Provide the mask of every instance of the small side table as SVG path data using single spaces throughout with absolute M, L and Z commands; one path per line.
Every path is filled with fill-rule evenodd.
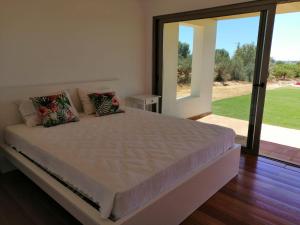
M 131 98 L 134 102 L 135 103 L 139 105 L 142 105 L 143 110 L 146 110 L 147 106 L 155 104 L 156 105 L 155 110 L 156 113 L 158 113 L 159 109 L 159 100 L 161 97 L 162 96 L 152 95 L 135 95 L 137 96 L 132 96 Z

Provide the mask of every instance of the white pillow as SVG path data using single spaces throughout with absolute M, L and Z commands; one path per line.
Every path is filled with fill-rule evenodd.
M 99 93 L 99 94 L 107 92 L 111 92 L 112 90 L 109 88 L 104 88 L 100 90 L 88 90 L 80 88 L 78 88 L 78 93 L 83 109 L 85 114 L 88 115 L 94 114 L 96 111 L 94 104 L 91 101 L 88 95 L 94 93 Z
M 42 124 L 42 123 L 41 119 L 36 110 L 31 100 L 27 99 L 29 100 L 23 100 L 19 103 L 18 108 L 21 114 L 22 118 L 26 125 L 30 127 L 34 127 Z
M 70 102 L 72 109 L 73 107 L 72 111 L 76 117 L 79 117 L 79 114 L 74 104 L 68 91 L 66 90 L 62 91 L 65 93 Z

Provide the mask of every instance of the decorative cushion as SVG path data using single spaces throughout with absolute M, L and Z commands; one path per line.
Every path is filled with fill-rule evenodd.
M 102 116 L 111 114 L 124 112 L 124 111 L 120 109 L 120 102 L 116 95 L 115 96 L 115 92 L 109 92 L 105 93 L 95 93 L 89 94 L 89 97 L 94 104 L 96 111 L 96 116 Z
M 25 124 L 30 127 L 34 127 L 37 126 L 42 125 L 42 120 L 35 107 L 33 103 L 30 99 L 23 99 L 25 100 L 20 100 L 16 102 L 18 109 Z M 75 107 L 70 96 L 68 91 L 65 90 L 65 91 L 58 93 L 65 93 L 68 98 L 70 101 L 72 107 L 75 108 Z M 75 115 L 79 117 L 79 115 L 75 109 Z
M 104 88 L 101 90 L 88 90 L 80 88 L 78 88 L 78 93 L 83 109 L 85 114 L 88 115 L 94 114 L 96 111 L 95 107 L 92 101 L 90 100 L 89 95 L 89 94 L 96 93 L 102 93 L 111 92 L 110 88 Z
M 75 108 L 73 107 L 69 98 L 68 98 L 66 93 L 61 94 L 31 98 L 32 101 L 37 111 L 39 116 L 41 117 L 42 123 L 45 127 L 49 127 L 70 122 L 74 122 L 79 121 L 79 117 L 77 112 Z
M 32 127 L 34 127 L 42 124 L 42 122 L 40 116 L 39 117 L 38 113 L 33 104 L 33 102 L 28 99 L 29 100 L 23 100 L 18 103 L 18 108 L 23 120 L 27 126 Z

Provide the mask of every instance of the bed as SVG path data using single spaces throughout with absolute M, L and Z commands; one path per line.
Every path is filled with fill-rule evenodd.
M 1 144 L 3 152 L 8 159 L 79 220 L 84 224 L 100 224 L 104 225 L 121 224 L 156 224 L 167 225 L 178 224 L 236 175 L 238 170 L 240 147 L 234 143 L 235 134 L 231 129 L 192 121 L 165 116 L 126 107 L 125 113 L 117 114 L 98 118 L 93 116 L 82 116 L 80 122 L 67 124 L 50 128 L 36 127 L 30 128 L 22 124 L 8 125 L 4 130 L 4 143 Z

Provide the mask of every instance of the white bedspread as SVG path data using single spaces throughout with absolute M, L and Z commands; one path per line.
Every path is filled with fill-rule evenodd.
M 95 117 L 91 116 L 82 118 L 80 122 L 67 124 L 50 128 L 38 127 L 30 128 L 22 124 L 7 127 L 5 134 L 5 141 L 54 173 L 60 175 L 65 180 L 92 197 L 94 201 L 99 203 L 102 216 L 108 218 L 111 214 L 116 218 L 120 218 L 131 213 L 174 185 L 194 170 L 218 157 L 233 146 L 235 135 L 233 130 L 221 127 L 188 120 L 174 118 L 152 113 L 127 108 L 125 113 L 101 117 Z

